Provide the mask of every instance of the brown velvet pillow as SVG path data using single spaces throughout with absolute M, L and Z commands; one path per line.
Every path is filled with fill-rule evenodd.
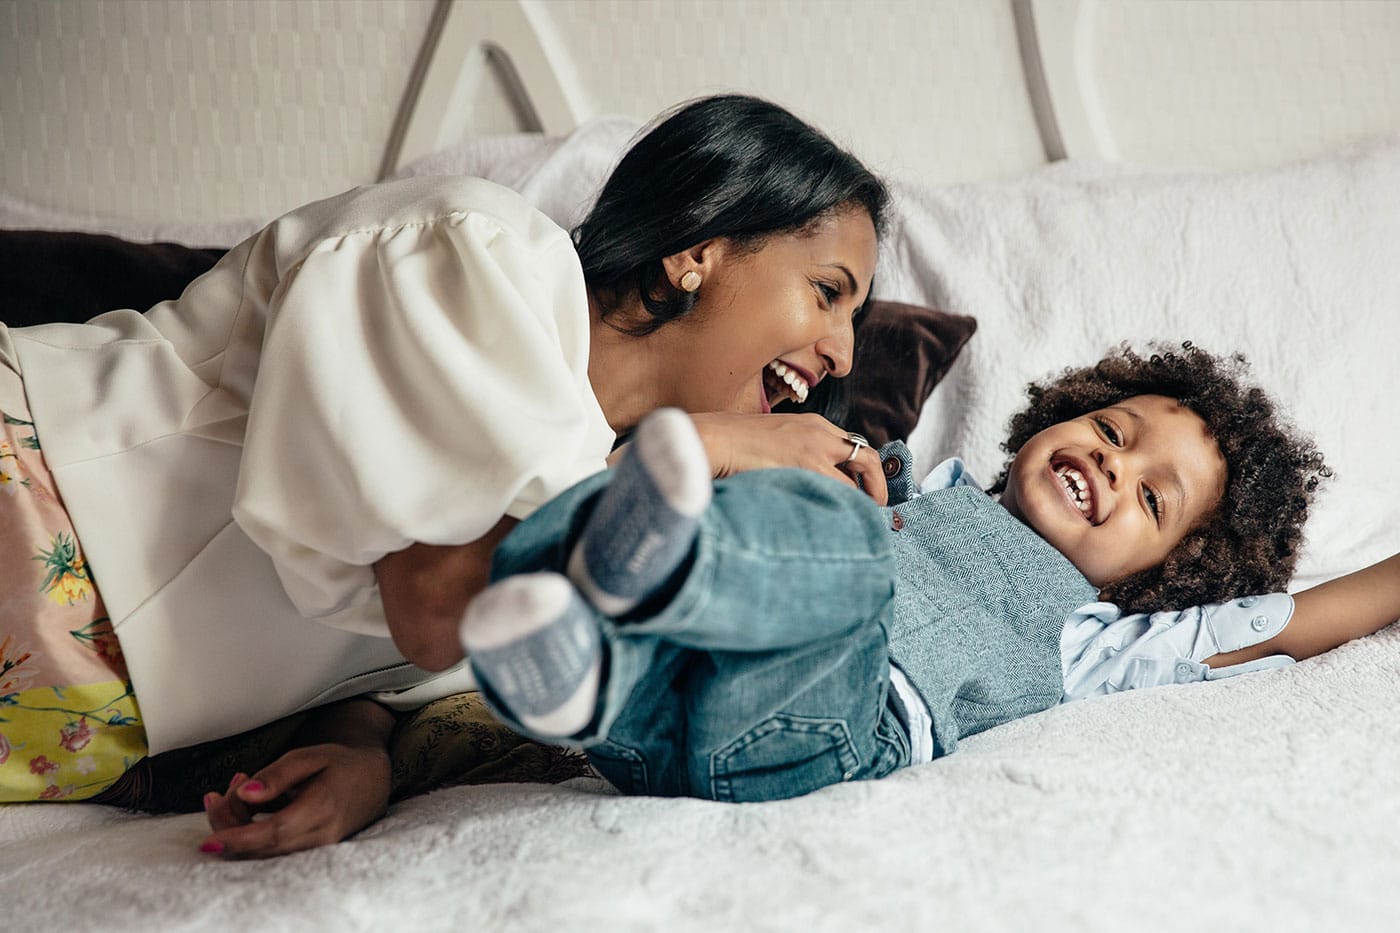
M 850 384 L 850 402 L 844 426 L 863 435 L 877 447 L 891 440 L 906 439 L 917 423 L 923 405 L 978 327 L 975 318 L 897 302 L 871 301 L 867 307 L 864 320 L 857 333 L 853 367 L 847 380 Z
M 12 327 L 57 322 L 79 322 L 115 308 L 146 309 L 163 300 L 178 297 L 188 283 L 214 265 L 225 250 L 193 248 L 171 243 L 136 243 L 104 235 L 30 230 L 0 230 L 0 320 Z

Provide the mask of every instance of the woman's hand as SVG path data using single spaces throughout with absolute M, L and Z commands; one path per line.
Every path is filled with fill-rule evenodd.
M 374 822 L 384 814 L 388 806 L 392 775 L 387 743 L 395 719 L 391 713 L 368 700 L 353 700 L 333 705 L 317 712 L 318 723 L 304 733 L 332 740 L 293 749 L 253 775 L 235 774 L 226 792 L 206 794 L 204 804 L 213 833 L 202 841 L 201 850 L 231 858 L 265 858 L 338 842 Z
M 810 413 L 749 415 L 730 413 L 711 413 L 691 415 L 704 444 L 716 479 L 752 469 L 779 467 L 796 467 L 808 469 L 863 489 L 877 504 L 884 505 L 888 496 L 886 482 L 877 451 L 863 445 L 852 459 L 855 446 L 848 438 L 848 433 L 819 415 Z

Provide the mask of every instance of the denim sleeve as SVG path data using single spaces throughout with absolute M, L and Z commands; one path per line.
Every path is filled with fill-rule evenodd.
M 1137 688 L 1221 679 L 1252 671 L 1281 668 L 1294 662 L 1282 654 L 1213 670 L 1202 662 L 1217 654 L 1248 647 L 1270 639 L 1286 628 L 1295 607 L 1290 595 L 1278 593 L 1186 609 L 1148 614 L 1124 614 L 1111 603 L 1091 603 L 1074 612 L 1067 621 L 1061 637 L 1061 652 L 1065 686 L 1062 702 Z
M 914 470 L 912 453 L 904 442 L 895 439 L 880 447 L 878 451 L 885 476 L 888 492 L 888 506 L 894 506 L 904 503 L 919 493 L 919 488 L 914 479 Z

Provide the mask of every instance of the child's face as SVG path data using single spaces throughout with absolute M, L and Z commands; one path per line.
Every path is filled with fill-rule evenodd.
M 1115 405 L 1048 428 L 1034 436 L 1016 453 L 1000 503 L 1065 555 L 1098 588 L 1162 562 L 1169 553 L 1221 499 L 1226 479 L 1226 463 L 1203 420 L 1194 412 L 1163 396 L 1136 396 Z

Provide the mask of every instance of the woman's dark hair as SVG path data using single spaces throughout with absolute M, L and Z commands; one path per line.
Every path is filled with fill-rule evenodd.
M 1126 345 L 1093 366 L 1068 369 L 1056 380 L 1027 387 L 1031 405 L 1011 419 L 1009 435 L 1003 446 L 1012 458 L 1032 436 L 1051 426 L 1144 394 L 1170 397 L 1202 417 L 1227 463 L 1227 480 L 1221 500 L 1160 564 L 1107 585 L 1100 595 L 1130 612 L 1150 612 L 1220 601 L 1229 597 L 1281 591 L 1291 578 L 1303 540 L 1303 527 L 1313 495 L 1322 478 L 1332 475 L 1313 443 L 1282 422 L 1274 403 L 1263 390 L 1242 381 L 1248 367 L 1244 356 L 1217 357 L 1187 342 L 1176 351 L 1155 345 L 1145 358 Z M 996 493 L 1005 490 L 1010 461 L 989 491 Z
M 731 95 L 702 98 L 682 105 L 663 117 L 628 151 L 611 174 L 589 214 L 572 232 L 587 284 L 600 305 L 605 321 L 638 294 L 650 319 L 620 328 L 636 335 L 647 334 L 691 311 L 696 296 L 673 287 L 664 273 L 662 259 L 711 238 L 725 237 L 746 250 L 757 250 L 769 236 L 806 230 L 835 212 L 861 208 L 880 232 L 889 195 L 884 184 L 858 160 L 816 129 L 774 103 L 748 96 Z

